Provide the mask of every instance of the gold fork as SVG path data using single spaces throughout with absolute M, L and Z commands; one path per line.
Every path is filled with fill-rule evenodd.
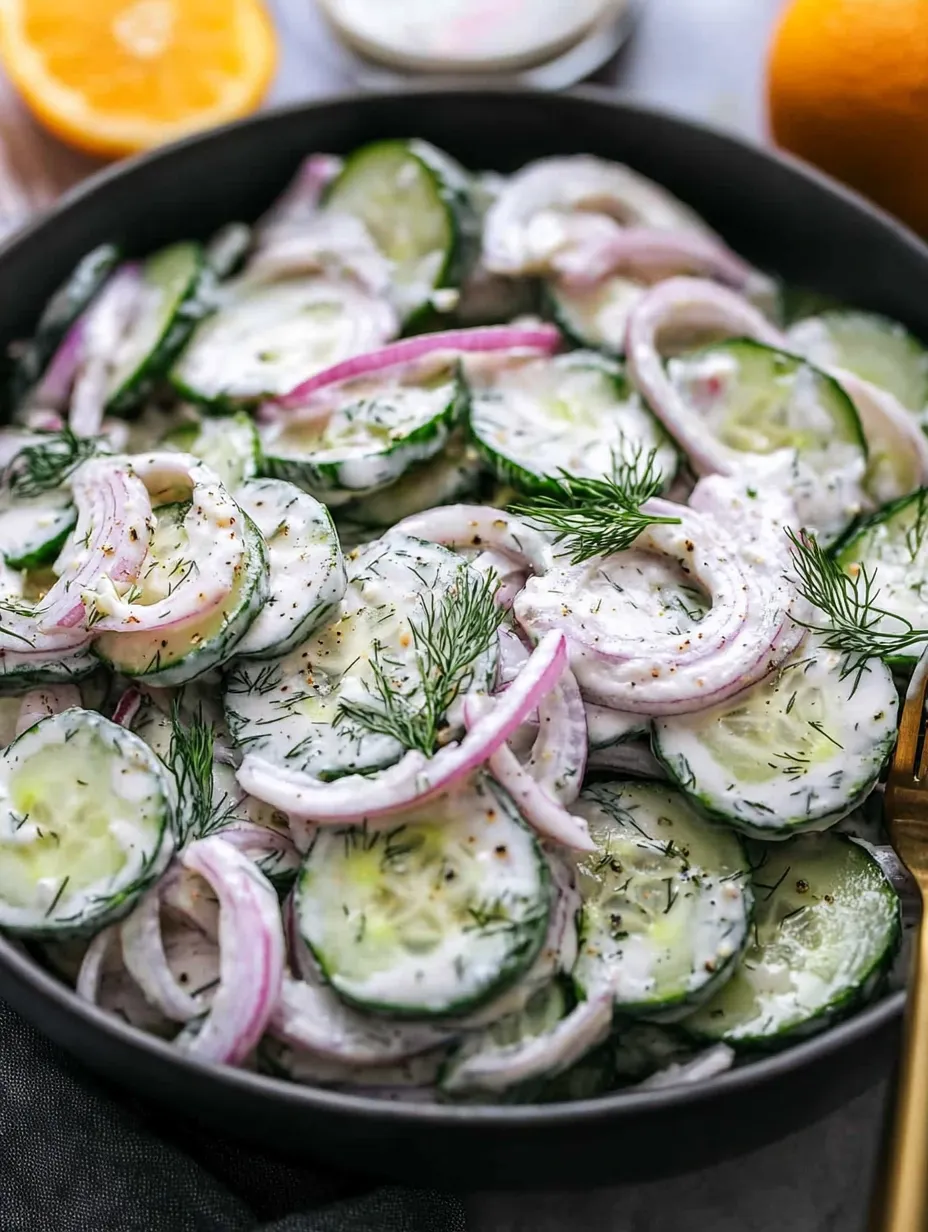
M 870 1232 L 928 1232 L 928 928 L 924 917 L 928 891 L 928 745 L 924 717 L 928 673 L 918 670 L 907 693 L 885 799 L 885 806 L 891 844 L 919 887 L 922 910 L 915 937 L 913 969 L 911 973 L 894 1112 L 890 1119 L 879 1180 L 875 1189 L 870 1216 Z

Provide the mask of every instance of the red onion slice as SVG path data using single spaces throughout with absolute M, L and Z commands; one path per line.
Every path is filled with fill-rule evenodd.
M 115 706 L 113 714 L 113 722 L 126 728 L 130 728 L 139 710 L 142 700 L 142 694 L 136 687 L 130 686 L 121 695 Z
M 83 627 L 85 619 L 83 592 L 107 579 L 110 584 L 131 583 L 137 579 L 148 550 L 152 514 L 151 501 L 145 486 L 125 459 L 102 457 L 91 459 L 81 465 L 71 478 L 71 485 L 78 516 L 70 544 L 59 559 L 60 576 L 37 610 L 39 629 L 45 631 Z
M 698 484 L 691 509 L 679 509 L 684 518 L 680 540 L 668 534 L 681 528 L 666 526 L 649 527 L 629 552 L 551 570 L 544 578 L 531 578 L 515 604 L 516 619 L 534 635 L 558 627 L 569 637 L 572 668 L 586 700 L 617 709 L 646 715 L 684 713 L 716 703 L 769 674 L 798 644 L 804 632 L 791 618 L 804 619 L 808 613 L 788 575 L 792 563 L 785 528 L 794 513 L 791 501 L 773 488 L 748 497 L 742 483 L 717 475 Z M 702 583 L 713 604 L 708 615 L 681 632 L 675 624 L 658 631 L 629 628 L 626 591 L 615 589 L 639 574 L 648 560 L 638 545 L 644 545 L 684 563 L 687 575 Z M 653 610 L 653 625 L 661 613 L 670 618 L 670 609 Z
M 600 996 L 582 1002 L 550 1030 L 540 1035 L 526 1038 L 508 1046 L 484 1048 L 451 1065 L 442 1082 L 443 1089 L 451 1092 L 476 1091 L 502 1091 L 532 1078 L 561 1073 L 606 1039 L 612 1029 L 613 1007 L 611 996 Z
M 448 744 L 429 759 L 417 751 L 409 751 L 395 766 L 370 777 L 351 775 L 332 782 L 322 782 L 300 772 L 267 762 L 253 754 L 246 754 L 237 776 L 241 785 L 250 794 L 297 818 L 306 818 L 324 824 L 343 824 L 364 820 L 378 824 L 396 811 L 417 805 L 442 792 L 489 760 L 558 680 L 567 662 L 566 640 L 559 631 L 542 638 L 523 670 L 491 712 L 481 717 L 459 743 Z
M 344 164 L 340 157 L 322 153 L 310 154 L 303 160 L 294 177 L 281 194 L 255 226 L 255 235 L 259 243 L 281 234 L 300 230 L 317 215 L 324 191 L 340 172 Z
M 373 374 L 379 374 L 391 368 L 412 363 L 424 358 L 446 353 L 450 356 L 466 353 L 482 354 L 501 351 L 554 353 L 562 342 L 559 330 L 554 325 L 540 324 L 534 327 L 502 326 L 486 326 L 438 332 L 405 338 L 374 351 L 344 360 L 314 375 L 268 405 L 270 412 L 275 407 L 285 411 L 300 408 L 315 393 L 330 386 Z
M 156 886 L 146 894 L 120 927 L 120 937 L 124 964 L 148 1001 L 166 1017 L 174 1021 L 184 1023 L 202 1015 L 207 1007 L 203 1000 L 192 995 L 179 984 L 168 963 L 162 935 L 160 889 Z
M 144 283 L 140 264 L 132 262 L 123 264 L 110 278 L 80 320 L 81 329 L 80 360 L 71 395 L 69 426 L 77 436 L 96 436 L 100 432 L 112 371 L 118 360 L 119 350 L 138 310 L 143 293 Z
M 189 1053 L 203 1059 L 235 1065 L 244 1061 L 265 1031 L 280 996 L 285 966 L 285 945 L 277 896 L 272 886 L 248 858 L 219 837 L 210 837 L 194 842 L 179 856 L 184 866 L 202 876 L 214 889 L 220 901 L 219 943 L 220 947 L 220 982 L 209 1011 L 198 1032 L 183 1039 L 182 1045 Z
M 828 372 L 842 387 L 855 405 L 870 449 L 867 482 L 868 488 L 879 503 L 885 503 L 911 492 L 928 482 L 928 440 L 917 419 L 893 394 L 844 369 L 829 367 Z
M 347 277 L 355 280 L 372 295 L 384 296 L 389 293 L 391 282 L 391 264 L 377 247 L 368 230 L 360 219 L 348 214 L 321 213 L 310 219 L 297 230 L 289 230 L 269 235 L 250 261 L 241 281 L 245 283 L 271 282 L 283 278 L 315 273 L 334 278 Z
M 508 745 L 500 745 L 489 759 L 490 769 L 494 777 L 512 798 L 525 821 L 542 836 L 573 850 L 582 851 L 595 851 L 595 844 L 589 836 L 587 823 L 581 818 L 571 815 L 520 763 Z M 465 722 L 470 729 L 498 703 L 489 698 L 472 695 L 466 699 L 464 709 Z
M 47 686 L 31 691 L 23 697 L 16 727 L 16 735 L 20 735 L 41 720 L 70 708 L 82 706 L 82 698 L 78 686 L 65 684 Z
M 552 266 L 569 284 L 577 286 L 591 285 L 615 273 L 628 272 L 654 278 L 688 274 L 697 274 L 712 278 L 745 292 L 759 282 L 761 275 L 716 238 L 693 231 L 675 231 L 614 225 L 595 241 L 567 247 L 552 258 Z
M 247 552 L 244 515 L 211 469 L 192 456 L 179 453 L 159 453 L 132 458 L 133 469 L 157 504 L 164 503 L 157 497 L 169 491 L 172 500 L 183 499 L 193 502 L 183 521 L 192 566 L 163 598 L 144 604 L 123 599 L 112 583 L 119 580 L 107 572 L 83 588 L 84 600 L 92 602 L 95 614 L 94 629 L 98 632 L 141 632 L 170 629 L 200 618 L 219 607 L 230 594 Z
M 578 684 L 571 671 L 567 668 L 556 685 L 539 704 L 539 732 L 525 770 L 536 782 L 541 790 L 560 804 L 567 805 L 576 800 L 582 787 L 588 752 L 586 712 Z
M 621 165 L 586 155 L 545 158 L 527 165 L 511 176 L 488 211 L 483 232 L 483 265 L 492 272 L 509 275 L 545 272 L 552 256 L 565 247 L 564 218 L 616 220 L 622 224 L 672 230 L 693 229 L 707 233 L 708 227 L 697 214 L 658 185 Z
M 457 504 L 436 507 L 411 516 L 397 523 L 392 530 L 457 549 L 474 549 L 489 550 L 507 557 L 528 573 L 542 574 L 550 567 L 553 557 L 550 543 L 543 535 L 518 518 L 504 511 L 486 506 Z
M 77 996 L 91 1004 L 98 1004 L 104 967 L 109 956 L 110 950 L 118 935 L 118 926 L 113 925 L 103 929 L 90 942 L 82 960 L 75 985 Z
M 524 585 L 527 573 L 510 557 L 491 549 L 482 552 L 470 562 L 472 567 L 482 574 L 494 573 L 498 579 L 499 585 L 496 595 L 496 602 L 506 610 L 511 609 L 514 599 Z

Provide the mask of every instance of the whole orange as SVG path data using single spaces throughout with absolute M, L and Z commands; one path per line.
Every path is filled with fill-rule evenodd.
M 768 68 L 769 115 L 774 140 L 780 145 L 860 190 L 924 234 L 928 229 L 928 0 L 792 0 L 783 14 L 772 43 Z

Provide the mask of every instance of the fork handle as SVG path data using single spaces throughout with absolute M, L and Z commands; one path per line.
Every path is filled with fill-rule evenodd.
M 910 985 L 896 1089 L 896 1103 L 889 1122 L 881 1172 L 871 1206 L 869 1232 L 925 1232 L 928 1227 L 928 928 L 924 908 L 917 929 L 914 971 Z

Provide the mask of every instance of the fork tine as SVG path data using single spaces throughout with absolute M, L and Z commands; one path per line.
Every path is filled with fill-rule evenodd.
M 915 762 L 925 705 L 926 690 L 928 690 L 928 672 L 920 672 L 910 685 L 905 701 L 892 766 L 893 775 L 913 776 L 915 768 Z M 922 778 L 928 771 L 928 762 L 924 748 L 919 766 L 918 777 Z

